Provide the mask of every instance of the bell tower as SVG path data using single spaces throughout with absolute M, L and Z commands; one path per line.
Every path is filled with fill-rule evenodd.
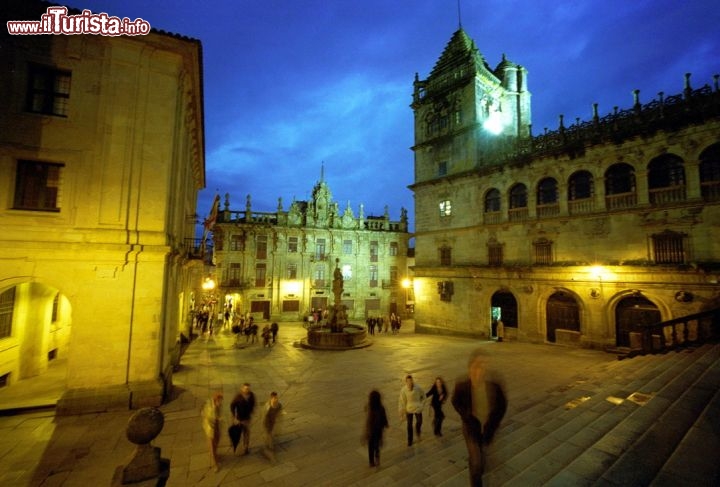
M 504 58 L 495 70 L 491 69 L 473 41 L 460 26 L 451 38 L 427 79 L 421 80 L 416 73 L 413 88 L 413 102 L 415 139 L 413 149 L 415 153 L 415 184 L 497 163 L 497 158 L 493 158 L 493 153 L 520 138 L 530 137 L 530 94 L 527 88 L 527 73 L 524 68 Z

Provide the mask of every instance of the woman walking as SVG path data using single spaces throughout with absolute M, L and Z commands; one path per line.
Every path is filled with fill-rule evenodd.
M 434 432 L 435 436 L 442 436 L 442 423 L 445 417 L 442 408 L 443 403 L 447 400 L 447 388 L 442 378 L 438 376 L 429 391 L 426 393 L 426 397 L 431 397 L 431 405 L 434 414 L 433 421 Z
M 220 427 L 221 409 L 223 398 L 222 393 L 216 391 L 211 398 L 206 401 L 201 412 L 202 422 L 202 426 L 208 441 L 211 457 L 212 466 L 216 473 L 219 469 L 217 450 L 220 437 Z
M 382 444 L 384 429 L 389 427 L 385 409 L 381 401 L 381 394 L 376 390 L 372 390 L 369 395 L 368 403 L 366 407 L 367 416 L 366 421 L 365 441 L 367 441 L 370 467 L 379 467 L 380 463 L 380 448 Z

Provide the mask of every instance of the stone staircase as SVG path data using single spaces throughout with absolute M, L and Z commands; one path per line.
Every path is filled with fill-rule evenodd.
M 720 485 L 720 344 L 708 344 L 662 355 L 649 355 L 612 363 L 592 372 L 571 387 L 552 392 L 523 411 L 509 412 L 490 455 L 490 468 L 486 475 L 487 485 L 524 486 L 540 485 L 563 486 L 635 486 Z M 467 471 L 443 485 L 458 485 L 461 477 L 467 485 Z

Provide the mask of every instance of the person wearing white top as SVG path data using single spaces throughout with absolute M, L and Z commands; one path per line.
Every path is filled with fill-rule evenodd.
M 420 440 L 422 423 L 423 418 L 422 413 L 425 402 L 425 395 L 421 387 L 415 385 L 411 375 L 407 375 L 405 379 L 406 384 L 400 391 L 398 406 L 401 419 L 405 418 L 407 422 L 407 442 L 410 447 L 413 443 L 413 416 L 415 419 L 415 426 L 414 430 L 418 440 Z

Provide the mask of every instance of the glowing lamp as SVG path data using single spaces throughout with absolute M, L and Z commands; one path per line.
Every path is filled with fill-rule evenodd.
M 492 111 L 484 122 L 483 125 L 484 130 L 494 135 L 498 135 L 502 132 L 504 127 L 502 117 L 500 111 Z
M 294 281 L 289 281 L 285 283 L 285 288 L 287 293 L 290 294 L 298 294 L 300 291 L 300 284 L 298 281 L 292 280 Z

